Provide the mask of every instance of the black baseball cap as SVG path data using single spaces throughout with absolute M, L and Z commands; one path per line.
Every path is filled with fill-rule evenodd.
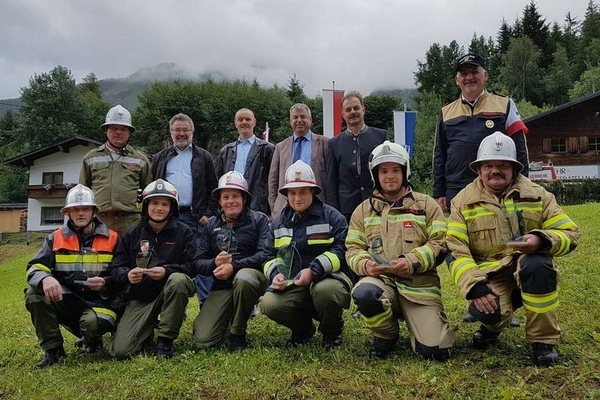
M 472 53 L 470 53 L 459 57 L 456 61 L 456 71 L 458 72 L 463 65 L 471 65 L 480 66 L 484 68 L 485 68 L 485 63 L 483 59 L 480 55 Z

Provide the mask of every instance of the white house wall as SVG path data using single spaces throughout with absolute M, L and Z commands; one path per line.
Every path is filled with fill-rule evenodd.
M 76 146 L 70 149 L 69 153 L 58 152 L 42 158 L 36 159 L 30 168 L 29 185 L 41 185 L 43 172 L 63 172 L 63 183 L 78 183 L 79 179 L 79 175 L 83 158 L 92 147 Z
M 79 175 L 84 155 L 94 147 L 90 146 L 88 147 L 79 145 L 70 148 L 68 153 L 58 152 L 35 160 L 29 171 L 29 185 L 41 185 L 44 172 L 63 172 L 63 183 L 71 184 L 79 182 Z M 28 201 L 28 210 L 27 229 L 31 231 L 46 231 L 53 230 L 61 226 L 59 225 L 41 225 L 41 207 L 62 207 L 65 200 L 53 198 L 43 199 L 30 199 Z
M 27 229 L 30 231 L 49 231 L 57 229 L 61 225 L 41 225 L 41 207 L 60 207 L 64 206 L 64 199 L 36 199 L 28 198 L 28 208 Z

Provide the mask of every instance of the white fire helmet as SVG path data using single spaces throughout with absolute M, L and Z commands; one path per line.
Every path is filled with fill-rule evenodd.
M 319 194 L 321 191 L 321 187 L 316 182 L 316 178 L 314 173 L 310 166 L 301 160 L 298 160 L 287 168 L 284 179 L 284 185 L 278 190 L 282 195 L 287 196 L 287 190 L 293 188 L 303 188 L 305 187 L 314 188 L 315 194 Z
M 479 146 L 476 160 L 470 163 L 470 169 L 477 173 L 478 169 L 479 163 L 485 161 L 510 161 L 515 166 L 517 174 L 523 170 L 523 166 L 517 159 L 516 145 L 512 139 L 508 136 L 497 130 L 496 132 L 484 138 Z
M 121 125 L 130 128 L 131 133 L 135 132 L 135 128 L 132 124 L 132 120 L 130 112 L 121 105 L 116 105 L 108 111 L 107 115 L 106 113 L 105 123 L 100 126 L 101 130 L 105 131 L 107 126 L 112 125 Z
M 234 171 L 229 171 L 220 177 L 218 183 L 218 187 L 213 190 L 212 193 L 213 197 L 219 200 L 220 196 L 220 189 L 236 189 L 242 191 L 245 195 L 247 197 L 246 202 L 250 201 L 252 197 L 249 191 L 248 185 L 246 180 L 240 172 Z
M 179 216 L 179 205 L 178 192 L 175 186 L 168 182 L 162 179 L 157 179 L 146 186 L 142 193 L 142 215 L 147 217 L 148 202 L 151 198 L 158 197 L 165 197 L 171 199 L 171 206 L 170 215 L 177 217 Z
M 69 190 L 66 197 L 65 206 L 61 209 L 61 213 L 65 216 L 69 209 L 75 207 L 93 207 L 96 211 L 98 210 L 93 191 L 87 187 L 81 184 L 78 184 Z
M 387 140 L 375 148 L 371 153 L 369 164 L 369 168 L 373 182 L 376 188 L 380 189 L 377 173 L 374 171 L 377 166 L 383 163 L 390 162 L 399 164 L 404 170 L 403 185 L 407 187 L 411 177 L 410 158 L 409 154 L 405 147 L 399 144 Z

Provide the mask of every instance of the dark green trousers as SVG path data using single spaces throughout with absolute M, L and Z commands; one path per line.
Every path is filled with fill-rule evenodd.
M 249 268 L 245 268 L 238 271 L 233 280 L 233 288 L 225 290 L 214 290 L 210 292 L 199 314 L 194 321 L 194 337 L 197 348 L 207 348 L 221 342 L 226 335 L 228 326 L 230 326 L 230 333 L 236 335 L 242 335 L 246 333 L 248 320 L 255 305 L 268 287 L 268 280 L 261 271 Z
M 282 291 L 267 291 L 261 301 L 262 312 L 274 321 L 287 327 L 295 334 L 302 336 L 310 331 L 313 317 L 319 321 L 319 331 L 325 334 L 339 334 L 343 331 L 344 322 L 342 316 L 343 309 L 350 307 L 350 294 L 347 286 L 339 280 L 331 278 L 327 278 L 317 283 L 306 286 L 298 286 L 292 285 Z
M 112 330 L 114 326 L 114 320 L 100 317 L 85 301 L 73 294 L 64 294 L 62 301 L 56 302 L 49 301 L 43 294 L 30 287 L 26 292 L 25 297 L 26 307 L 30 314 L 41 348 L 47 350 L 62 346 L 64 341 L 60 329 L 60 324 L 79 339 L 82 335 L 88 344 L 101 342 L 103 334 Z
M 184 315 L 189 299 L 195 292 L 195 286 L 193 280 L 183 273 L 174 273 L 169 276 L 162 292 L 156 299 L 150 302 L 144 302 L 136 300 L 129 301 L 122 316 L 119 320 L 115 334 L 109 348 L 111 355 L 117 358 L 123 358 L 131 356 L 140 351 L 145 341 L 153 335 L 154 328 L 158 325 L 158 336 L 174 340 L 178 337 L 180 329 L 184 319 Z M 160 322 L 157 321 L 160 314 Z

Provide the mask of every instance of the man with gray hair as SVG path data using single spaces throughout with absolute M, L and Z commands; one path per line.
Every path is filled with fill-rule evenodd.
M 325 157 L 328 147 L 329 138 L 311 131 L 312 119 L 310 107 L 302 103 L 295 103 L 290 110 L 290 123 L 294 134 L 276 145 L 271 164 L 268 183 L 269 191 L 269 202 L 272 218 L 276 217 L 287 204 L 287 199 L 278 191 L 283 185 L 285 172 L 289 166 L 299 159 L 309 165 L 315 174 L 317 183 L 323 190 L 318 196 L 321 200 L 325 200 Z
M 194 135 L 194 125 L 192 120 L 187 114 L 179 113 L 171 118 L 169 125 L 173 146 L 162 150 L 154 156 L 151 170 L 153 179 L 163 179 L 174 185 L 178 189 L 179 203 L 179 220 L 189 226 L 197 239 L 199 232 L 200 226 L 204 225 L 212 215 L 216 215 L 217 209 L 216 200 L 210 195 L 217 186 L 217 178 L 212 157 L 208 151 L 192 143 Z M 197 276 L 195 280 L 200 306 L 207 297 L 212 284 L 212 277 Z
M 252 199 L 250 205 L 251 210 L 263 212 L 267 215 L 271 214 L 268 201 L 268 192 L 267 188 L 269 171 L 275 146 L 267 141 L 258 138 L 253 134 L 256 126 L 256 120 L 253 112 L 247 108 L 242 108 L 235 113 L 234 123 L 239 135 L 236 140 L 225 145 L 220 151 L 216 161 L 216 168 L 217 176 L 222 176 L 227 172 L 235 170 L 243 175 L 248 184 Z

